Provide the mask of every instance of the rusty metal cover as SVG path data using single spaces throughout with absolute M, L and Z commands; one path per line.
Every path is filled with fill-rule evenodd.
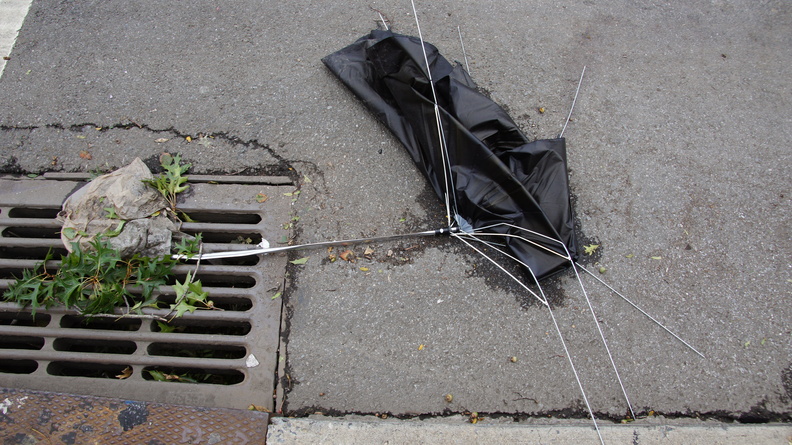
M 153 445 L 176 444 L 265 444 L 268 414 L 261 412 L 214 408 L 192 407 L 88 396 L 79 396 L 0 388 L 0 440 L 4 444 L 92 444 L 113 445 L 140 444 Z
M 35 317 L 15 304 L 0 302 L 0 386 L 208 407 L 245 408 L 252 404 L 272 410 L 278 360 L 279 335 L 282 307 L 280 298 L 272 298 L 284 285 L 286 256 L 282 254 L 201 264 L 199 276 L 219 310 L 195 311 L 173 321 L 174 332 L 163 332 L 152 319 L 98 318 L 89 321 L 64 308 L 39 311 Z M 205 179 L 205 183 L 193 183 L 189 195 L 178 206 L 198 222 L 184 224 L 183 231 L 190 233 L 202 233 L 208 248 L 239 248 L 237 241 L 257 243 L 264 237 L 274 244 L 288 235 L 291 199 L 283 193 L 294 190 L 287 178 L 265 178 L 258 181 L 247 179 L 243 185 Z M 54 220 L 63 200 L 84 183 L 72 180 L 28 179 L 0 179 L 0 291 L 5 290 L 13 278 L 42 259 L 49 249 L 65 254 L 59 239 L 59 224 Z M 170 375 L 193 376 L 198 383 L 180 383 L 173 381 L 155 381 L 149 371 L 154 370 Z M 165 301 L 174 294 L 171 288 L 163 287 L 160 298 Z M 185 275 L 193 266 L 177 266 L 177 275 Z M 145 313 L 163 316 L 169 311 L 152 309 Z

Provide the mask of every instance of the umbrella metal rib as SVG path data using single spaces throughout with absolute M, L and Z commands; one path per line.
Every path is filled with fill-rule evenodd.
M 566 246 L 561 241 L 553 239 L 544 235 L 525 229 L 521 230 L 556 242 L 562 246 L 566 253 L 565 258 L 569 261 L 572 266 L 580 288 L 586 300 L 594 322 L 600 335 L 600 338 L 606 351 L 618 382 L 633 419 L 635 419 L 635 414 L 623 383 L 609 347 L 601 328 L 587 292 L 577 271 L 574 266 L 574 262 Z M 521 261 L 516 260 L 521 264 L 530 272 L 543 295 L 544 294 L 530 267 Z M 509 235 L 527 241 L 526 237 L 521 237 L 516 235 Z M 511 257 L 511 256 L 499 249 L 495 249 Z M 546 297 L 544 299 L 545 304 L 549 307 Z M 461 235 L 454 234 L 457 239 Z M 477 252 L 481 253 L 479 250 L 474 248 Z M 494 262 L 492 259 L 489 260 Z
M 477 239 L 476 235 L 467 233 L 454 233 L 453 237 L 460 240 L 478 253 L 501 269 L 509 276 L 541 301 L 548 309 L 549 313 L 557 334 L 559 338 L 583 399 L 600 441 L 604 445 L 604 441 L 598 426 L 597 422 L 586 393 L 563 336 L 552 309 L 548 302 L 543 290 L 531 268 L 521 262 L 520 263 L 524 265 L 531 275 L 542 296 L 538 296 L 532 291 L 520 280 L 510 273 L 501 265 L 463 238 L 468 237 L 473 239 Z
M 452 219 L 452 215 L 457 216 L 457 210 L 456 197 L 454 193 L 456 189 L 453 178 L 450 174 L 451 167 L 450 160 L 448 153 L 446 140 L 441 118 L 439 105 L 426 50 L 426 45 L 423 38 L 418 17 L 417 11 L 414 0 L 411 0 L 412 7 L 421 45 L 424 60 L 428 79 L 432 94 L 432 100 L 434 107 L 435 118 L 443 165 L 445 193 L 446 216 L 449 226 L 453 226 L 456 222 L 456 218 Z M 453 212 L 452 214 L 450 199 L 454 199 Z

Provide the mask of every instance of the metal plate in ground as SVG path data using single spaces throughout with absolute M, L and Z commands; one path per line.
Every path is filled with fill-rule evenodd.
M 256 411 L 221 408 L 204 408 L 86 396 L 79 396 L 0 388 L 0 440 L 4 444 L 147 444 L 152 445 L 175 444 L 265 444 L 268 414 Z
M 166 333 L 154 319 L 96 318 L 89 321 L 62 307 L 39 311 L 34 318 L 29 311 L 11 303 L 0 303 L 0 386 L 212 407 L 245 408 L 252 404 L 272 409 L 278 359 L 281 300 L 271 298 L 284 284 L 286 256 L 282 254 L 202 263 L 198 277 L 219 310 L 195 311 L 173 321 L 174 330 Z M 189 233 L 202 233 L 208 250 L 240 248 L 239 242 L 258 243 L 263 237 L 274 244 L 286 236 L 291 200 L 283 194 L 294 189 L 285 181 L 265 181 L 245 184 L 207 183 L 193 184 L 189 194 L 178 206 L 198 222 L 184 224 L 182 230 Z M 77 181 L 37 179 L 1 179 L 0 184 L 0 290 L 7 288 L 12 278 L 41 260 L 49 249 L 65 254 L 59 236 L 60 225 L 54 219 L 64 199 L 83 184 Z M 170 375 L 190 376 L 197 384 L 155 381 L 151 370 Z M 164 286 L 160 298 L 165 302 L 174 300 L 172 287 Z M 193 265 L 177 266 L 176 275 L 181 276 L 194 269 Z M 169 311 L 150 309 L 145 313 L 166 316 Z

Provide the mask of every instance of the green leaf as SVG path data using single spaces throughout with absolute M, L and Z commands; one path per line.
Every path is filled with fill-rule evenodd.
M 594 252 L 598 249 L 599 245 L 597 244 L 590 244 L 585 246 L 584 247 L 584 253 L 587 255 L 593 255 Z
M 300 265 L 304 265 L 308 261 L 309 257 L 305 257 L 291 261 L 290 262 L 291 264 Z
M 195 306 L 190 304 L 185 300 L 181 300 L 179 303 L 170 305 L 170 309 L 176 313 L 176 317 L 182 317 L 184 313 L 188 312 L 193 313 L 198 308 Z
M 122 259 L 119 252 L 109 244 L 105 237 L 100 236 L 91 241 L 91 249 L 83 250 L 78 243 L 72 243 L 73 249 L 69 254 L 61 257 L 61 266 L 55 273 L 49 273 L 44 266 L 52 257 L 51 253 L 47 254 L 43 262 L 36 264 L 33 269 L 24 270 L 21 277 L 12 282 L 2 295 L 2 299 L 30 307 L 33 314 L 40 307 L 46 308 L 59 303 L 67 307 L 79 309 L 83 314 L 111 313 L 119 307 L 138 312 L 142 307 L 156 305 L 155 290 L 168 282 L 176 261 L 167 256 L 152 258 L 136 255 L 128 259 Z M 189 273 L 185 283 L 176 282 L 182 287 L 179 291 L 184 305 L 174 308 L 179 315 L 196 309 L 196 303 L 206 307 L 213 307 L 207 300 L 209 294 L 203 290 L 199 280 L 193 281 Z M 131 293 L 127 287 L 134 284 L 140 286 L 140 295 Z
M 165 382 L 169 380 L 165 377 L 165 374 L 159 371 L 153 370 L 149 370 L 145 371 L 148 372 L 151 377 L 156 381 L 157 381 Z
M 64 227 L 61 232 L 65 238 L 66 237 L 69 240 L 76 238 L 78 234 L 78 230 L 72 227 Z
M 160 332 L 167 333 L 171 333 L 175 331 L 176 327 L 177 326 L 172 326 L 162 322 L 158 321 L 157 320 L 157 324 L 160 330 Z
M 118 214 L 117 216 L 115 207 L 105 207 L 104 209 L 107 214 L 107 219 L 118 219 Z
M 122 231 L 126 223 L 126 221 L 125 220 L 121 220 L 115 229 L 105 232 L 105 235 L 109 237 L 117 237 Z
M 277 298 L 281 297 L 282 293 L 282 292 L 278 291 L 280 292 L 278 292 L 270 298 L 273 300 L 277 299 Z

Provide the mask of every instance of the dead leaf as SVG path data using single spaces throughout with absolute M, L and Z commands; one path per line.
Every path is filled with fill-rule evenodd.
M 248 406 L 248 410 L 255 411 L 270 413 L 272 412 L 272 411 L 263 406 L 251 404 Z
M 80 158 L 87 160 L 91 160 L 92 159 L 92 155 L 86 151 L 82 150 L 84 151 L 80 151 L 79 154 Z
M 366 248 L 364 252 L 364 256 L 368 257 L 372 255 L 374 253 L 374 249 L 370 247 L 366 247 Z
M 364 272 L 368 272 L 370 269 L 367 267 L 360 267 L 359 269 Z
M 132 370 L 133 371 L 131 366 L 127 366 L 122 372 L 121 374 L 114 376 L 118 379 L 125 379 L 129 378 L 132 374 Z
M 300 265 L 304 265 L 308 261 L 309 257 L 305 257 L 291 261 L 290 262 L 291 264 Z
M 418 348 L 419 351 L 423 350 L 425 347 L 425 345 L 424 344 L 420 344 Z
M 185 139 L 188 143 L 192 141 L 192 140 L 191 136 L 186 136 Z
M 345 261 L 354 263 L 355 261 L 355 256 L 353 251 L 348 249 L 338 255 L 340 258 Z
M 170 138 L 159 138 L 154 141 L 156 143 L 164 143 L 170 140 L 168 139 Z
M 453 400 L 453 395 L 451 394 L 446 394 L 445 396 L 445 400 L 447 403 L 451 403 Z
M 256 201 L 260 203 L 262 203 L 268 200 L 269 198 L 266 194 L 262 193 L 258 193 L 255 197 Z

